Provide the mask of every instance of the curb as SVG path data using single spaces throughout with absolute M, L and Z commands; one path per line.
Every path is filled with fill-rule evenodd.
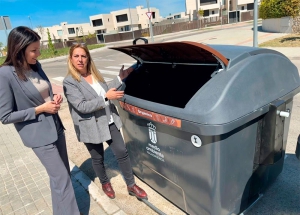
M 119 208 L 114 202 L 114 201 L 108 198 L 103 191 L 101 191 L 93 181 L 83 172 L 70 160 L 69 161 L 72 176 L 74 177 L 89 194 L 91 198 L 92 199 L 97 202 L 98 206 L 99 204 L 105 212 L 110 215 L 127 215 L 124 211 Z

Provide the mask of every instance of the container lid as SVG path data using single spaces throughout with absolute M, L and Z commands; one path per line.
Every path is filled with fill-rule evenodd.
M 196 63 L 215 64 L 221 62 L 226 68 L 228 64 L 228 59 L 216 50 L 206 45 L 194 42 L 184 41 L 182 42 L 171 42 L 161 43 L 143 44 L 133 45 L 118 47 L 112 47 L 111 49 L 117 50 L 122 52 L 138 60 L 145 62 L 155 62 L 184 63 Z

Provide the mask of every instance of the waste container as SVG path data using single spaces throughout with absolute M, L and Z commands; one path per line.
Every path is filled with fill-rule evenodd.
M 125 97 L 116 103 L 124 125 L 123 133 L 135 174 L 142 180 L 186 213 L 200 215 L 239 214 L 249 207 L 257 199 L 282 171 L 288 134 L 293 97 L 299 92 L 300 86 L 298 70 L 287 57 L 278 52 L 267 49 L 226 45 L 207 45 L 191 42 L 170 42 L 166 43 L 142 44 L 111 48 L 124 53 L 137 60 L 136 68 L 125 81 Z

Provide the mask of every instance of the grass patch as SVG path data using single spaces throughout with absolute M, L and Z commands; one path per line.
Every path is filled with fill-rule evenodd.
M 48 49 L 43 49 L 41 50 L 41 54 L 38 59 L 40 60 L 45 59 L 53 58 L 55 57 L 68 55 L 69 49 L 69 47 L 65 48 L 59 49 L 56 49 L 56 53 L 55 55 Z M 101 48 L 105 46 L 104 44 L 95 44 L 91 45 L 87 45 L 88 49 L 90 50 L 98 48 Z M 3 63 L 6 57 L 0 57 L 0 66 Z
M 259 44 L 259 47 L 300 47 L 300 34 L 291 34 L 278 38 L 272 40 Z

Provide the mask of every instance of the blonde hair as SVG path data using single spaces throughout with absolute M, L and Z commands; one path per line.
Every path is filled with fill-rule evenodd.
M 96 80 L 104 83 L 105 81 L 103 77 L 99 71 L 97 69 L 92 59 L 89 51 L 87 47 L 83 44 L 75 44 L 70 47 L 68 61 L 68 71 L 67 75 L 71 75 L 73 78 L 79 82 L 80 82 L 80 76 L 81 76 L 79 72 L 74 66 L 71 61 L 72 55 L 73 55 L 73 51 L 77 48 L 79 48 L 83 49 L 86 53 L 88 62 L 87 63 L 87 72 L 91 74 L 94 78 Z

